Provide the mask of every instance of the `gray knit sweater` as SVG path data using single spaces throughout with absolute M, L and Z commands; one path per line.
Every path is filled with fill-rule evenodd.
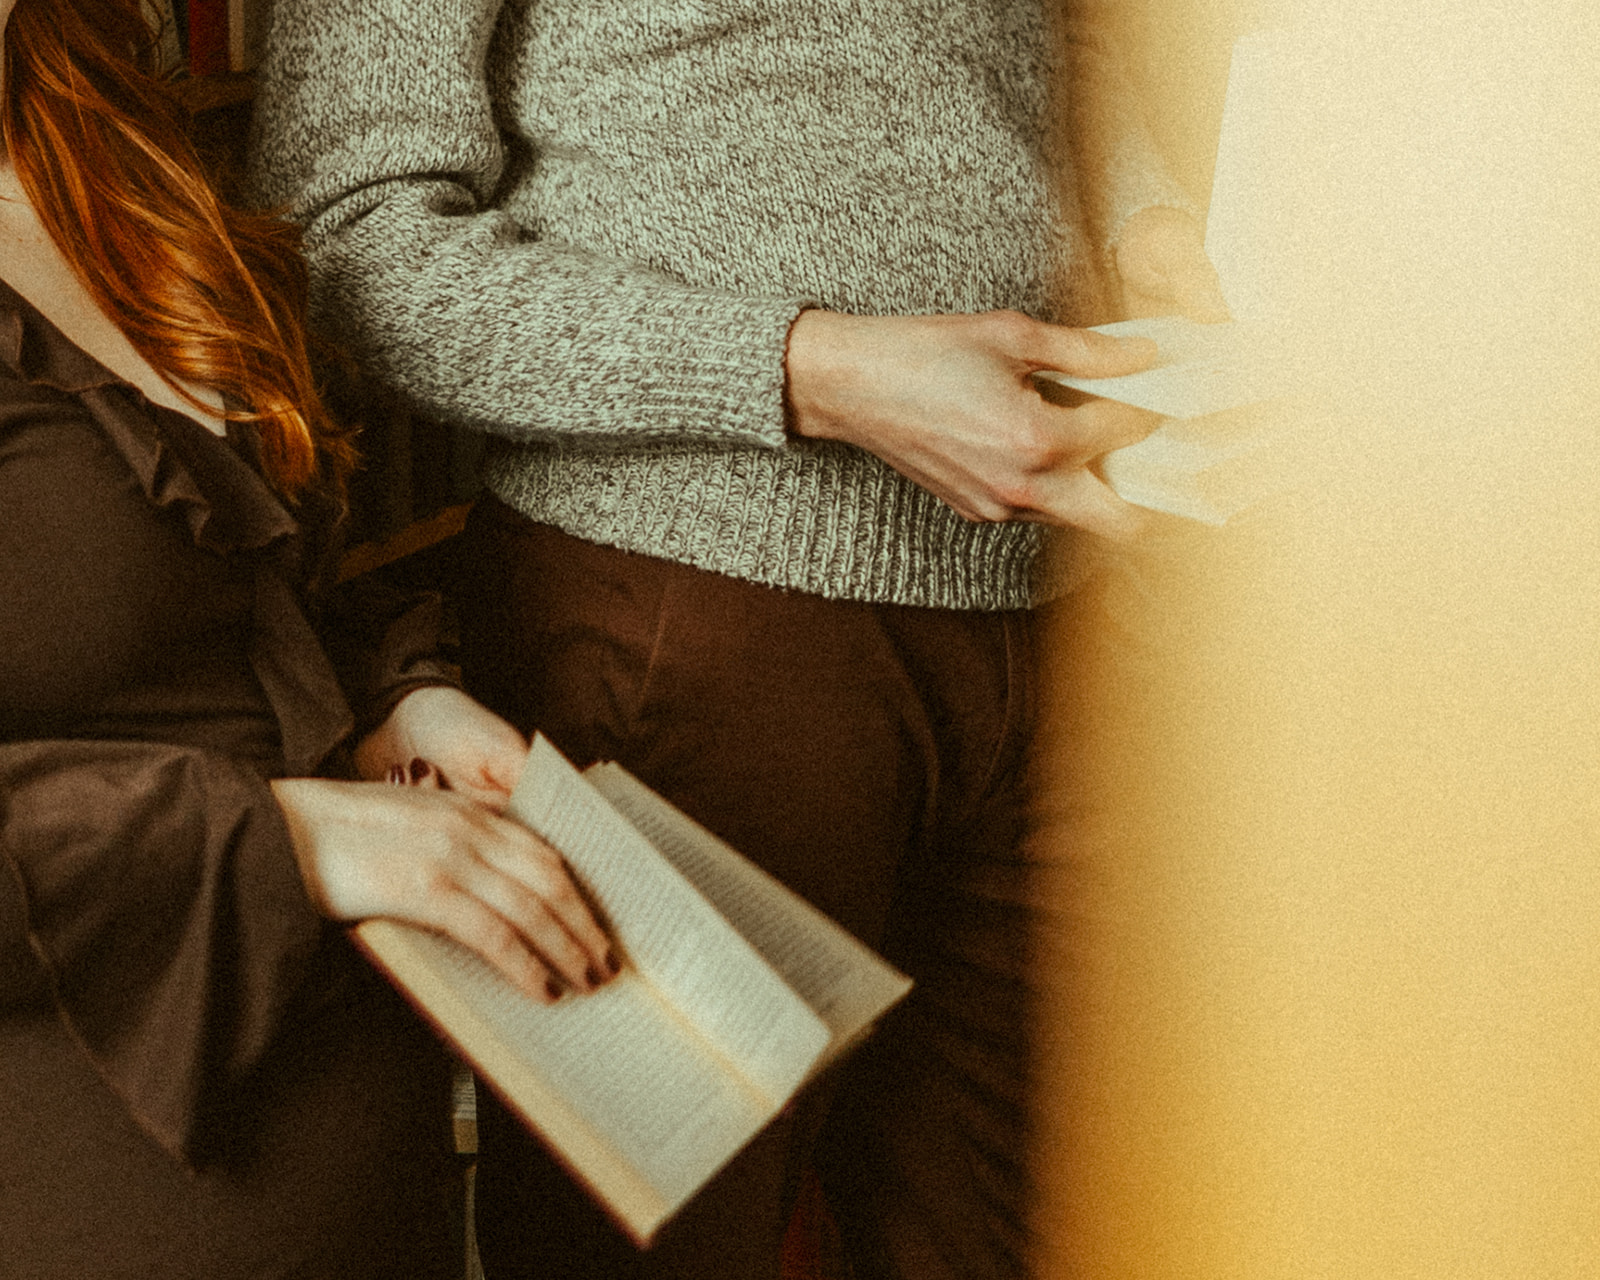
M 834 598 L 987 610 L 1031 604 L 1042 533 L 1032 524 L 974 524 L 864 451 L 785 434 L 783 360 L 788 327 L 804 305 L 875 315 L 1018 309 L 1042 318 L 1093 323 L 1096 265 L 1121 219 L 1143 205 L 1183 203 L 1159 173 L 1085 32 L 1053 29 L 1037 0 L 348 0 L 278 0 L 259 94 L 253 164 L 258 198 L 304 223 L 314 282 L 314 318 L 385 384 L 431 413 L 493 434 L 487 484 L 513 508 L 585 539 Z

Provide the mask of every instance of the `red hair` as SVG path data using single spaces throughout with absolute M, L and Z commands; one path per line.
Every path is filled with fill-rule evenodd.
M 307 285 L 296 229 L 281 220 L 228 208 L 214 194 L 184 130 L 185 117 L 151 72 L 155 45 L 137 0 L 19 0 L 6 30 L 0 131 L 23 189 L 46 230 L 95 301 L 158 373 L 197 408 L 206 408 L 179 384 L 179 379 L 220 392 L 235 406 L 226 416 L 258 423 L 266 476 L 286 495 L 297 493 L 323 467 L 340 486 L 355 460 L 348 436 L 334 427 L 309 370 L 303 317 Z

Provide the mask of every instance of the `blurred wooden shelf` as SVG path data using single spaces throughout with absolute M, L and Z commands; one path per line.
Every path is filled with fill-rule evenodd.
M 347 580 L 397 561 L 462 532 L 472 503 L 460 503 L 442 509 L 408 525 L 386 539 L 358 544 L 347 551 L 340 562 L 340 580 Z
M 172 90 L 191 115 L 250 102 L 255 92 L 255 77 L 251 72 L 230 72 L 177 80 L 172 83 Z

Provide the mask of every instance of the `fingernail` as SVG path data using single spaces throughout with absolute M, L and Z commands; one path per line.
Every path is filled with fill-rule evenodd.
M 546 980 L 545 989 L 547 994 L 551 1001 L 558 1001 L 562 996 L 564 992 L 564 987 L 558 979 L 552 977 Z
M 592 964 L 586 968 L 585 977 L 587 982 L 591 990 L 596 989 L 601 985 L 604 979 L 598 967 Z
M 409 771 L 411 783 L 417 784 L 425 780 L 431 772 L 431 766 L 423 758 L 417 757 L 410 762 Z
M 392 785 L 405 785 L 407 780 L 405 767 L 397 764 L 390 767 L 388 771 L 387 778 L 388 783 Z
M 607 968 L 612 975 L 619 974 L 621 967 L 621 963 L 614 951 L 608 950 L 605 956 L 605 963 Z

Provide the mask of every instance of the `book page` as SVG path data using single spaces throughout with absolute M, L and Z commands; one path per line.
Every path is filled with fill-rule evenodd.
M 541 736 L 537 735 L 508 811 L 557 847 L 600 905 L 627 960 L 737 1070 L 777 1107 L 796 1089 L 831 1039 L 828 1027 L 709 902 Z
M 833 1037 L 832 1051 L 847 1045 L 909 991 L 912 982 L 816 908 L 706 830 L 614 763 L 594 766 L 584 775 L 738 930 L 827 1023 Z
M 1137 505 L 1218 526 L 1243 509 L 1293 486 L 1299 477 L 1300 456 L 1294 438 L 1273 405 L 1258 404 L 1197 419 L 1167 421 L 1145 439 L 1107 454 L 1100 462 L 1101 475 L 1120 497 Z
M 1208 325 L 1169 315 L 1094 326 L 1095 331 L 1119 337 L 1148 337 L 1158 345 L 1157 361 L 1152 367 L 1133 374 L 1106 378 L 1081 378 L 1054 370 L 1039 370 L 1034 377 L 1099 397 L 1111 399 L 1175 419 L 1190 419 L 1229 410 L 1284 394 L 1292 387 L 1291 371 L 1273 330 L 1234 321 Z
M 1287 278 L 1285 248 L 1299 219 L 1319 210 L 1299 206 L 1283 175 L 1304 168 L 1303 157 L 1323 152 L 1303 125 L 1315 108 L 1305 91 L 1305 81 L 1318 79 L 1289 32 L 1266 29 L 1240 35 L 1232 51 L 1206 223 L 1205 248 L 1233 315 L 1249 322 L 1291 324 L 1297 315 L 1296 290 Z M 1318 186 L 1341 180 L 1335 165 L 1316 164 Z
M 376 920 L 357 926 L 357 937 L 517 1111 L 552 1144 L 558 1154 L 642 1240 L 719 1170 L 775 1114 L 779 1104 L 749 1089 L 708 1052 L 703 1041 L 638 973 L 626 972 L 596 993 L 544 1006 L 520 994 L 474 954 L 440 936 L 396 922 Z

